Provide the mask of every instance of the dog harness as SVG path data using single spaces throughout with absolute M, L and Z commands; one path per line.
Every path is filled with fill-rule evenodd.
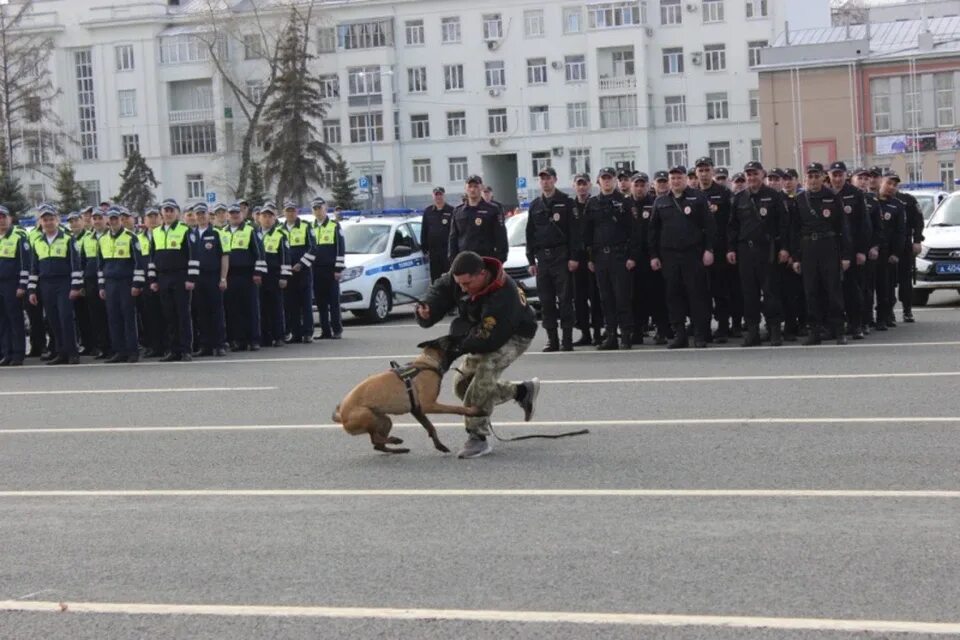
M 402 381 L 407 392 L 410 403 L 410 413 L 418 419 L 426 416 L 422 412 L 413 382 L 416 377 L 423 371 L 433 371 L 437 373 L 442 380 L 443 373 L 440 369 L 424 365 L 419 366 L 413 363 L 408 363 L 401 366 L 395 361 L 390 361 L 391 371 Z

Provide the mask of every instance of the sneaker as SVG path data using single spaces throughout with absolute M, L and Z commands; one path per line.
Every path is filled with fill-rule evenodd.
M 482 436 L 471 434 L 461 449 L 458 453 L 458 458 L 463 459 L 468 459 L 480 457 L 488 454 L 492 452 L 492 445 Z
M 524 398 L 518 402 L 524 411 L 524 421 L 529 422 L 533 416 L 535 409 L 535 405 L 540 389 L 540 379 L 535 376 L 532 380 L 521 383 L 526 390 Z

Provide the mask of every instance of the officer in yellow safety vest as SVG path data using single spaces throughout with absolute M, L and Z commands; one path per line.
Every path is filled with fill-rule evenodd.
M 259 350 L 261 343 L 259 288 L 267 269 L 263 254 L 262 242 L 252 223 L 244 219 L 239 204 L 234 204 L 228 208 L 229 221 L 223 232 L 230 238 L 228 285 L 224 295 L 224 301 L 226 320 L 226 335 L 232 351 Z
M 340 306 L 339 280 L 345 265 L 345 245 L 340 225 L 328 216 L 326 203 L 322 197 L 316 197 L 311 204 L 315 219 L 312 231 L 314 238 L 314 247 L 301 258 L 299 267 L 308 266 L 312 267 L 314 292 L 321 326 L 321 339 L 341 339 L 343 330 Z
M 144 358 L 164 357 L 166 350 L 166 330 L 159 293 L 155 292 L 148 286 L 137 299 L 137 306 L 140 317 L 140 323 L 142 344 L 145 348 Z M 152 260 L 151 251 L 152 238 L 155 230 L 161 223 L 159 209 L 155 206 L 149 206 L 143 215 L 143 230 L 137 235 L 146 264 L 148 283 L 156 279 L 156 267 Z
M 297 204 L 290 200 L 284 202 L 284 226 L 289 244 L 290 264 L 302 263 L 302 269 L 292 274 L 284 294 L 286 329 L 289 336 L 288 342 L 299 343 L 311 343 L 313 339 L 314 324 L 313 317 L 312 272 L 310 268 L 312 260 L 311 251 L 315 244 L 310 224 L 300 219 Z
M 276 206 L 271 202 L 265 202 L 259 214 L 265 262 L 268 269 L 262 280 L 260 295 L 262 344 L 277 347 L 284 345 L 285 328 L 284 323 L 284 309 L 282 299 L 282 291 L 286 288 L 291 272 L 287 231 L 276 219 Z
M 162 358 L 161 362 L 192 361 L 192 338 L 191 298 L 199 273 L 199 261 L 194 254 L 194 247 L 190 240 L 190 228 L 179 220 L 180 208 L 175 200 L 167 199 L 160 205 L 164 224 L 154 230 L 151 245 L 151 261 L 156 269 L 156 276 L 150 283 L 150 288 L 159 294 L 164 318 L 167 326 L 170 352 Z
M 14 225 L 9 210 L 0 204 L 0 357 L 0 366 L 22 366 L 25 356 L 25 329 L 22 302 L 27 290 L 32 259 L 29 239 L 25 231 Z
M 146 262 L 137 235 L 124 228 L 122 218 L 132 219 L 128 210 L 118 207 L 113 207 L 108 211 L 109 231 L 99 238 L 98 266 L 99 296 L 105 303 L 111 342 L 115 353 L 107 363 L 135 363 L 139 361 L 139 349 L 135 301 L 146 285 Z
M 92 228 L 87 230 L 79 240 L 84 290 L 84 302 L 86 309 L 89 332 L 88 336 L 80 336 L 88 339 L 83 345 L 88 353 L 98 360 L 108 359 L 111 355 L 111 348 L 107 323 L 106 306 L 99 296 L 98 269 L 98 261 L 99 241 L 107 232 L 106 212 L 99 209 L 92 213 Z

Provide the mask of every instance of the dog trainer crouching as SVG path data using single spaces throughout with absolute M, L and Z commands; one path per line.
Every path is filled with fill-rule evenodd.
M 495 406 L 514 399 L 522 406 L 527 422 L 531 419 L 539 389 L 539 379 L 518 383 L 502 382 L 498 377 L 527 350 L 537 330 L 537 323 L 534 312 L 513 280 L 504 273 L 501 262 L 493 258 L 484 258 L 474 252 L 466 251 L 457 255 L 451 265 L 451 269 L 431 286 L 424 302 L 417 306 L 417 322 L 428 329 L 456 307 L 457 316 L 451 324 L 450 335 L 462 337 L 461 351 L 468 355 L 454 378 L 454 393 L 465 405 L 480 408 L 485 415 L 481 417 L 465 417 L 465 424 L 469 437 L 457 457 L 474 458 L 488 454 L 493 450 L 486 437 L 490 434 L 490 415 Z

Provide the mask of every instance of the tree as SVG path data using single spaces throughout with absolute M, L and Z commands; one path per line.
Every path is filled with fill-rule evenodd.
M 332 175 L 332 183 L 330 187 L 334 202 L 334 206 L 338 206 L 345 210 L 352 210 L 356 208 L 356 183 L 351 177 L 349 168 L 345 160 L 341 157 L 331 165 Z
M 145 160 L 137 150 L 133 150 L 128 157 L 127 165 L 120 175 L 122 182 L 120 189 L 114 200 L 134 212 L 143 212 L 154 200 L 153 189 L 159 185 L 152 170 L 147 164 Z
M 18 214 L 22 214 L 29 206 L 27 201 L 22 192 L 19 179 L 9 174 L 4 174 L 0 179 L 0 203 L 8 209 L 11 213 Z
M 327 112 L 327 104 L 322 96 L 320 79 L 308 73 L 307 65 L 312 56 L 308 50 L 310 38 L 310 18 L 292 10 L 282 38 L 280 53 L 280 74 L 276 81 L 276 92 L 263 114 L 264 123 L 261 128 L 262 139 L 268 140 L 270 145 L 265 158 L 265 183 L 269 186 L 274 185 L 278 200 L 291 198 L 302 202 L 314 186 L 323 186 L 324 180 L 321 167 L 332 164 L 333 158 L 328 145 L 323 142 L 314 123 L 322 120 Z
M 249 172 L 249 185 L 245 197 L 251 208 L 262 206 L 265 201 L 264 195 L 265 189 L 263 179 L 263 173 L 258 162 L 251 162 Z
M 80 184 L 76 181 L 75 170 L 70 162 L 65 162 L 58 167 L 57 174 L 57 180 L 55 188 L 59 198 L 59 206 L 61 211 L 67 212 L 71 212 L 79 210 L 83 203 L 85 194 L 83 189 Z

